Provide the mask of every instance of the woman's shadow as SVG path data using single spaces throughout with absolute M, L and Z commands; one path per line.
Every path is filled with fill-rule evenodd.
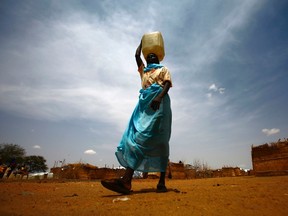
M 136 194 L 154 193 L 167 193 L 171 192 L 178 193 L 187 193 L 185 192 L 181 192 L 181 191 L 177 189 L 173 189 L 171 188 L 166 190 L 168 191 L 164 192 L 160 192 L 156 190 L 158 189 L 154 188 L 148 188 L 150 189 L 146 189 L 136 190 L 137 191 L 132 190 L 129 194 L 121 194 L 105 195 L 101 197 L 115 197 L 124 196 L 128 196 Z

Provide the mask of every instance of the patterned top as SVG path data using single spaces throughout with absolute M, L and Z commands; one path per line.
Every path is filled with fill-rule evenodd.
M 170 82 L 172 88 L 172 81 L 170 72 L 167 67 L 164 66 L 164 67 L 157 69 L 153 69 L 149 71 L 144 73 L 144 65 L 142 64 L 138 69 L 139 73 L 140 73 L 142 88 L 145 89 L 149 87 L 151 85 L 155 83 L 156 83 L 163 87 L 165 82 L 167 81 Z

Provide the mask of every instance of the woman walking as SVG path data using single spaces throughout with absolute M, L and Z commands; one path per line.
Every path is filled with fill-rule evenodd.
M 171 76 L 168 68 L 160 64 L 159 60 L 156 54 L 150 53 L 145 57 L 147 64 L 146 68 L 141 58 L 142 40 L 136 51 L 135 56 L 141 80 L 142 88 L 140 91 L 139 100 L 133 112 L 126 130 L 125 131 L 115 154 L 120 164 L 126 168 L 125 174 L 122 178 L 118 179 L 102 180 L 101 182 L 104 187 L 113 191 L 124 194 L 129 194 L 131 190 L 131 186 L 133 175 L 135 170 L 143 172 L 161 172 L 160 178 L 157 187 L 157 192 L 168 192 L 165 183 L 165 178 L 169 155 L 169 143 L 171 131 L 172 114 L 170 104 L 170 99 L 168 92 L 172 84 Z

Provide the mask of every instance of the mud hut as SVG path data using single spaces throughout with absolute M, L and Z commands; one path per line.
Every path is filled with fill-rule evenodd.
M 251 151 L 252 159 L 253 171 L 256 176 L 268 176 L 283 175 L 287 175 L 288 173 L 288 143 L 287 139 L 283 141 L 279 140 L 275 143 L 265 144 L 259 146 L 255 146 L 255 148 L 252 144 Z

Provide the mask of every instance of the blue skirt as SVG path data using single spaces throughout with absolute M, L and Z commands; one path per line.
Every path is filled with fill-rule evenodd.
M 162 91 L 162 87 L 157 84 L 153 84 L 149 88 L 140 90 L 139 100 L 133 112 L 126 130 L 125 131 L 115 154 L 120 164 L 124 167 L 128 167 L 138 171 L 147 172 L 165 172 L 167 166 L 169 154 L 169 142 L 171 134 L 171 129 L 172 115 L 169 96 L 167 93 L 163 98 L 159 110 L 154 111 L 150 106 L 151 103 L 156 96 Z

